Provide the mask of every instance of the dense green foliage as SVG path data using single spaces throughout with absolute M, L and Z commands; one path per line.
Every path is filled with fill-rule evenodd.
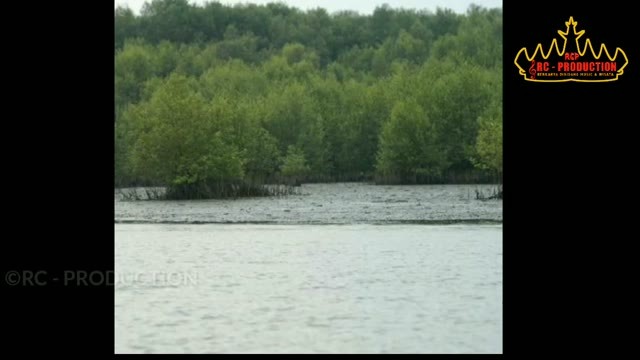
M 167 185 L 176 193 L 189 197 L 205 188 L 280 182 L 359 180 L 375 179 L 379 182 L 406 183 L 491 181 L 502 176 L 502 10 L 471 6 L 463 16 L 440 8 L 435 13 L 379 7 L 369 16 L 348 12 L 329 14 L 322 9 L 304 12 L 282 4 L 225 6 L 215 2 L 202 6 L 191 5 L 185 0 L 155 0 L 145 5 L 139 17 L 126 8 L 115 9 L 116 186 L 143 184 Z

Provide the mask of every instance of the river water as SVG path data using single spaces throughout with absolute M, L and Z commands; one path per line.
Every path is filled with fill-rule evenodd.
M 361 184 L 333 184 L 329 185 L 303 185 L 300 195 L 278 198 L 170 202 L 144 201 L 115 203 L 116 288 L 115 297 L 115 353 L 502 353 L 502 201 L 473 200 L 477 186 L 400 186 L 379 187 Z

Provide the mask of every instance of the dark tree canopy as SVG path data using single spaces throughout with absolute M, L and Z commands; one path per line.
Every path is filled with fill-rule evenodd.
M 281 4 L 227 6 L 213 1 L 203 6 L 192 5 L 186 0 L 154 0 L 146 4 L 138 17 L 125 7 L 115 9 L 116 186 L 151 184 L 170 186 L 208 186 L 222 183 L 295 181 L 335 181 L 373 179 L 379 182 L 406 183 L 496 181 L 502 172 L 502 10 L 472 6 L 462 15 L 440 8 L 436 12 L 378 7 L 371 16 L 348 12 L 329 13 L 323 9 L 304 11 Z

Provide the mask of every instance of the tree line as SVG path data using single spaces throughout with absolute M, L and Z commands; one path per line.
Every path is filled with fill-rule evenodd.
M 328 14 L 323 8 L 304 12 L 282 4 L 225 6 L 215 2 L 201 6 L 191 5 L 185 0 L 156 0 L 146 4 L 138 17 L 128 7 L 115 9 L 115 186 L 166 185 L 176 197 L 209 197 L 224 194 L 229 187 L 246 189 L 246 195 L 262 184 L 280 182 L 373 180 L 379 183 L 439 183 L 499 181 L 502 173 L 502 10 L 470 6 L 465 15 L 438 8 L 435 12 L 377 7 L 371 16 L 347 12 Z

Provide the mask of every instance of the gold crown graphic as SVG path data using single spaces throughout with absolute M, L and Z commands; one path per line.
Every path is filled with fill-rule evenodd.
M 576 31 L 578 23 L 571 16 L 566 23 L 566 31 L 557 30 L 562 40 L 562 48 L 559 44 L 558 39 L 554 38 L 546 54 L 540 42 L 531 56 L 524 46 L 517 54 L 514 62 L 519 70 L 519 74 L 524 76 L 526 81 L 549 82 L 565 82 L 569 81 L 590 82 L 616 81 L 622 73 L 629 62 L 625 53 L 620 47 L 616 48 L 612 57 L 605 44 L 601 44 L 597 55 L 589 38 L 581 46 L 580 39 L 584 34 L 585 30 Z M 552 57 L 554 48 L 558 58 Z M 573 25 L 573 34 L 569 31 Z M 573 42 L 568 39 L 573 38 Z

